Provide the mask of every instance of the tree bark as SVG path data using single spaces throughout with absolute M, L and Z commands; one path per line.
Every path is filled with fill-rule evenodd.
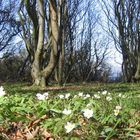
M 135 77 L 134 77 L 136 81 L 140 81 L 140 55 L 139 53 L 138 59 L 137 70 L 135 74 Z
M 55 69 L 55 78 L 59 85 L 61 86 L 63 83 L 63 75 L 64 59 L 64 51 L 65 51 L 64 47 L 65 43 L 64 45 L 65 31 L 64 32 L 65 28 L 66 10 L 66 4 L 65 0 L 59 0 L 58 3 L 59 1 L 58 13 L 58 17 L 59 33 L 59 43 L 58 41 L 59 45 L 58 43 L 60 50 L 60 51 L 58 63 Z
M 44 86 L 44 77 L 40 75 L 42 65 L 41 67 L 41 64 L 42 54 L 44 42 L 44 38 L 45 22 L 44 6 L 44 4 L 43 0 L 38 0 L 38 10 L 39 16 L 38 14 L 39 18 L 39 28 L 38 41 L 37 48 L 34 54 L 34 60 L 32 64 L 32 68 L 31 73 L 33 79 L 33 83 L 38 86 L 40 86 L 38 85 Z M 42 81 L 43 79 L 43 83 Z
M 58 47 L 59 35 L 58 24 L 57 9 L 57 5 L 55 0 L 50 0 L 49 5 L 50 21 L 51 35 L 51 39 L 52 43 L 51 46 L 51 51 L 50 60 L 47 66 L 48 67 L 46 67 L 42 70 L 41 75 L 46 78 L 46 82 L 48 83 L 49 78 L 54 70 L 56 65 L 57 65 L 59 56 L 60 49 Z
M 139 30 L 140 26 L 139 25 L 140 23 L 137 23 L 137 30 L 138 34 L 137 32 L 138 36 L 138 54 L 137 65 L 137 69 L 134 77 L 136 81 L 140 81 L 140 28 Z

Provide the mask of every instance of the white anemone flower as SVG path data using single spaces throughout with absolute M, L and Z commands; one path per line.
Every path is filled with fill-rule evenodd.
M 122 97 L 122 96 L 121 92 L 118 96 L 118 97 Z
M 4 90 L 3 86 L 0 86 L 0 91 L 3 91 Z
M 49 94 L 48 92 L 45 92 L 43 95 L 47 97 Z
M 79 95 L 81 98 L 83 96 L 83 92 L 79 92 L 78 96 Z
M 105 89 L 102 93 L 102 95 L 106 95 L 108 93 Z
M 100 99 L 100 96 L 96 94 L 93 96 L 97 99 Z
M 117 116 L 118 116 L 118 115 L 120 111 L 120 110 L 115 109 L 114 111 L 114 115 Z
M 38 97 L 42 95 L 41 93 L 37 93 L 36 96 Z
M 60 99 L 64 99 L 64 95 L 60 94 L 62 95 L 58 95 Z
M 126 96 L 124 95 L 122 95 L 122 98 L 126 98 Z
M 91 97 L 90 94 L 86 94 L 85 97 L 90 98 Z
M 42 95 L 46 97 L 44 98 L 47 99 L 49 98 L 49 94 L 50 93 L 46 92 Z
M 66 131 L 66 133 L 70 133 L 76 126 L 74 123 L 68 122 L 67 122 L 64 127 L 65 127 Z
M 89 109 L 84 109 L 83 112 L 84 117 L 88 118 L 88 119 L 92 117 L 93 117 L 93 110 Z
M 70 97 L 70 93 L 67 93 L 65 96 L 66 100 L 67 99 Z
M 117 116 L 118 116 L 119 113 L 122 108 L 121 106 L 116 106 L 114 111 L 114 115 Z
M 5 94 L 6 96 L 6 91 L 5 93 L 3 86 L 0 86 L 0 97 L 4 96 Z
M 74 96 L 73 98 L 77 98 L 79 96 L 75 95 Z
M 110 91 L 108 94 L 109 95 L 111 95 Z
M 38 100 L 45 100 L 46 98 L 46 96 L 39 93 L 36 94 Z
M 85 106 L 87 107 L 91 107 L 92 105 L 93 104 L 89 103 Z
M 116 106 L 116 110 L 121 110 L 123 108 L 120 106 Z
M 108 96 L 106 98 L 107 101 L 111 101 L 112 99 L 112 97 Z
M 71 113 L 72 111 L 67 109 L 64 109 L 62 113 L 66 115 L 72 114 Z
M 36 96 L 38 99 L 39 100 L 43 100 L 48 99 L 48 92 L 43 93 L 45 94 L 37 93 Z
M 84 97 L 84 99 L 90 98 L 91 97 L 90 94 L 86 94 Z

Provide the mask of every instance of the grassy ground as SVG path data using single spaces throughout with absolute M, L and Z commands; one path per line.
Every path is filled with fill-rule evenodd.
M 140 138 L 140 84 L 131 84 L 133 83 L 125 84 L 121 83 L 109 84 L 98 83 L 88 84 L 81 84 L 77 83 L 73 84 L 69 84 L 64 87 L 50 86 L 45 89 L 30 86 L 28 83 L 5 83 L 3 84 L 6 94 L 4 97 L 0 97 L 0 129 L 1 135 L 0 139 L 28 139 L 40 139 L 42 140 L 48 138 L 52 139 L 77 140 L 77 139 L 84 140 L 112 140 L 134 140 Z M 43 94 L 48 92 L 46 99 L 42 98 L 38 98 L 37 93 L 40 93 L 44 98 Z M 69 128 L 68 124 L 71 124 L 71 129 Z M 64 112 L 65 109 L 68 112 Z

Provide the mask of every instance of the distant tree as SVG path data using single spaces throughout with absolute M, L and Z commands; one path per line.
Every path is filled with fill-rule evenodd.
M 140 12 L 140 1 L 138 0 L 123 0 L 125 1 L 119 0 L 115 0 L 111 1 L 111 4 L 109 5 L 110 2 L 108 1 L 102 0 L 103 4 L 104 4 L 105 10 L 104 9 L 107 19 L 108 19 L 109 31 L 114 40 L 115 44 L 118 48 L 117 48 L 122 54 L 123 58 L 122 69 L 123 73 L 124 81 L 129 82 L 133 80 L 133 78 L 139 80 L 140 78 L 140 60 L 139 56 L 140 44 L 139 42 L 140 38 L 140 29 L 138 21 L 139 20 Z M 116 33 L 117 31 L 118 35 Z
M 2 51 L 6 49 L 9 49 L 12 45 L 14 37 L 18 34 L 20 30 L 18 29 L 20 28 L 17 28 L 18 23 L 16 21 L 15 11 L 16 3 L 14 0 L 8 1 L 1 0 L 0 7 L 0 51 Z
M 15 53 L 7 52 L 3 54 L 3 58 L 0 61 L 0 81 L 6 82 L 13 81 L 11 82 L 24 81 L 30 81 L 31 77 L 30 79 L 30 74 L 29 67 L 27 64 L 22 71 L 22 75 L 18 74 L 20 69 L 24 62 L 26 58 L 26 56 L 24 52 L 25 51 L 20 50 L 22 51 L 18 53 L 18 51 L 15 55 Z
M 85 8 L 84 8 L 82 13 L 79 14 L 77 18 L 79 18 L 78 22 L 76 24 L 75 22 L 75 27 L 72 33 L 73 39 L 72 37 L 72 41 L 68 44 L 67 43 L 65 54 L 65 67 L 64 71 L 65 75 L 65 82 L 80 81 L 80 82 L 84 81 L 85 82 L 92 81 L 98 68 L 101 66 L 106 57 L 108 49 L 108 40 L 101 36 L 103 36 L 98 31 L 98 21 L 100 17 L 98 12 L 96 10 L 96 3 L 93 3 L 95 2 L 89 0 L 85 5 Z

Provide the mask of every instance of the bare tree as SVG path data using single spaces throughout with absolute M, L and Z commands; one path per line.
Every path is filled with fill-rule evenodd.
M 118 0 L 114 0 L 110 2 L 112 2 L 111 5 L 108 6 L 109 1 L 106 1 L 102 0 L 103 4 L 105 8 L 104 13 L 105 11 L 106 16 L 108 19 L 108 23 L 114 28 L 115 28 L 118 33 L 118 36 L 116 36 L 112 29 L 109 28 L 109 31 L 114 40 L 116 46 L 118 46 L 120 51 L 122 54 L 123 58 L 122 69 L 123 73 L 124 81 L 129 82 L 133 80 L 133 78 L 139 79 L 138 73 L 139 65 L 138 59 L 139 59 L 138 55 L 139 49 L 139 25 L 137 21 L 139 17 L 139 11 L 140 1 L 138 0 L 124 0 L 126 1 Z
M 106 40 L 106 45 L 103 41 L 104 39 L 100 37 L 100 39 L 99 40 L 98 29 L 98 24 L 99 15 L 95 9 L 96 5 L 94 2 L 89 0 L 90 1 L 86 3 L 82 13 L 79 13 L 78 17 L 77 15 L 78 22 L 75 23 L 75 27 L 73 31 L 73 35 L 72 46 L 74 46 L 74 47 L 66 49 L 65 66 L 65 81 L 90 81 L 94 79 L 95 74 L 97 70 L 102 64 L 105 59 L 105 57 L 107 53 L 108 42 Z
M 0 34 L 1 32 L 0 37 L 0 51 L 6 50 L 6 47 L 8 50 L 11 45 L 12 47 L 11 43 L 14 43 L 12 42 L 14 37 L 19 33 L 19 30 L 17 30 L 17 24 L 14 13 L 15 11 L 16 3 L 13 1 L 6 2 L 2 1 L 1 0 L 0 7 Z
M 50 0 L 49 2 L 45 2 L 42 0 L 37 1 L 25 0 L 26 1 L 21 1 L 19 9 L 19 13 L 20 19 L 22 26 L 23 32 L 22 36 L 24 40 L 26 47 L 30 57 L 30 60 L 32 68 L 31 72 L 33 80 L 33 83 L 36 85 L 46 86 L 48 83 L 49 78 L 52 74 L 55 68 L 56 68 L 56 78 L 60 84 L 62 81 L 62 75 L 64 60 L 64 36 L 65 32 L 64 32 L 67 13 L 67 4 L 65 0 Z M 27 14 L 29 16 L 24 16 Z

